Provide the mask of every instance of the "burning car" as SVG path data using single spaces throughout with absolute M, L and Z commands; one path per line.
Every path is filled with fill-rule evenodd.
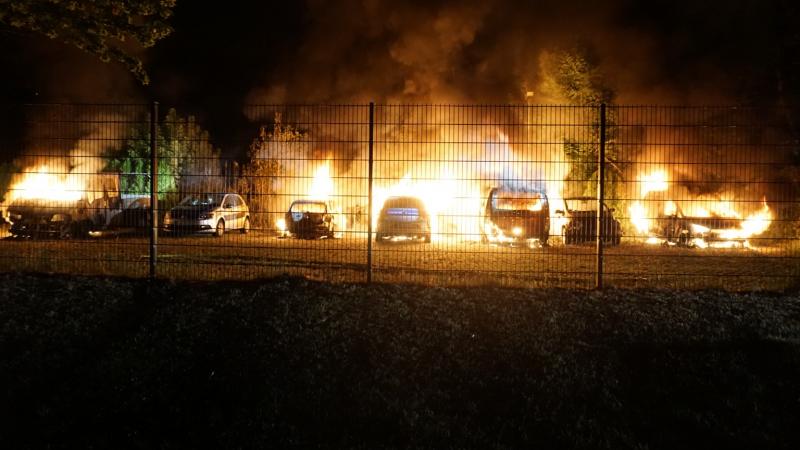
M 738 218 L 711 216 L 696 217 L 686 216 L 685 217 L 679 208 L 674 214 L 659 216 L 658 223 L 663 245 L 668 245 L 705 248 L 710 246 L 715 247 L 747 247 L 749 234 L 739 233 L 743 221 Z
M 9 217 L 12 224 L 9 230 L 12 236 L 20 238 L 62 238 L 81 237 L 86 235 L 95 227 L 90 215 L 90 205 L 85 199 L 69 200 L 22 199 L 14 202 L 9 208 Z
M 169 232 L 182 233 L 212 233 L 219 238 L 228 230 L 238 230 L 243 234 L 250 232 L 250 222 L 249 209 L 242 197 L 234 193 L 207 193 L 199 195 L 190 195 L 186 197 L 176 206 L 166 213 L 163 221 L 165 230 Z
M 290 206 L 288 210 L 285 214 L 285 218 L 281 228 L 284 236 L 292 236 L 304 239 L 313 239 L 322 237 L 333 238 L 337 232 L 337 228 L 336 211 L 328 201 L 322 200 L 295 200 Z
M 11 222 L 10 232 L 12 236 L 19 238 L 62 238 L 85 237 L 91 232 L 105 229 L 113 217 L 122 210 L 122 201 L 119 195 L 119 174 L 91 174 L 85 188 L 66 191 L 43 189 L 27 189 L 27 184 L 37 184 L 46 185 L 54 175 L 41 171 L 32 173 L 30 183 L 24 182 L 16 188 L 19 195 L 8 207 L 8 217 Z
M 403 238 L 421 239 L 427 243 L 431 243 L 431 218 L 422 200 L 416 197 L 408 196 L 399 196 L 387 198 L 379 212 L 376 229 L 376 242 L 381 242 L 388 239 Z
M 550 231 L 549 203 L 546 193 L 542 190 L 529 189 L 525 190 L 520 190 L 501 188 L 492 188 L 489 192 L 481 215 L 480 232 L 482 242 L 513 244 L 518 243 L 530 243 L 537 240 L 540 245 L 547 245 Z
M 592 197 L 574 197 L 564 199 L 565 210 L 556 210 L 556 215 L 565 217 L 566 221 L 561 230 L 565 245 L 577 243 L 595 241 L 597 232 L 597 199 Z M 614 208 L 609 208 L 603 203 L 603 218 L 602 222 L 604 242 L 608 244 L 619 245 L 621 240 L 622 232 L 620 221 L 613 217 Z

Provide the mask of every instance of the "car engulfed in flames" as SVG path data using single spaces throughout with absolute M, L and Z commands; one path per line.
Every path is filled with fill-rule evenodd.
M 526 189 L 493 188 L 488 191 L 485 204 L 482 211 L 480 232 L 482 242 L 498 244 L 525 244 L 531 246 L 544 246 L 548 244 L 550 229 L 550 211 L 548 199 L 544 190 Z
M 774 218 L 765 198 L 762 199 L 760 209 L 745 215 L 738 211 L 731 195 L 727 197 L 710 197 L 699 196 L 682 199 L 680 203 L 669 198 L 668 194 L 670 185 L 666 171 L 660 170 L 653 173 L 640 175 L 639 180 L 642 184 L 640 197 L 629 206 L 630 221 L 639 236 L 644 236 L 646 244 L 656 244 L 694 248 L 748 248 L 752 246 L 751 240 L 767 231 Z M 660 200 L 646 199 L 650 193 L 660 193 Z
M 657 221 L 663 245 L 672 245 L 696 248 L 746 248 L 751 247 L 751 238 L 759 235 L 767 230 L 772 220 L 772 213 L 764 200 L 762 209 L 746 218 L 742 218 L 732 214 L 725 216 L 703 211 L 703 215 L 686 216 L 679 207 L 672 214 L 660 216 Z
M 12 236 L 20 238 L 62 238 L 85 237 L 92 232 L 105 229 L 109 224 L 112 218 L 122 210 L 122 200 L 119 193 L 119 173 L 94 173 L 88 174 L 52 173 L 46 164 L 32 170 L 21 173 L 10 191 L 10 203 L 7 208 L 7 215 L 11 225 L 9 231 Z

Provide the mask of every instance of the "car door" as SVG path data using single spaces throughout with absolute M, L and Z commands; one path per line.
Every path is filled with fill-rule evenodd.
M 236 203 L 237 223 L 238 228 L 244 228 L 245 224 L 245 218 L 247 217 L 248 209 L 245 202 L 243 198 L 237 194 L 234 194 L 233 197 L 235 197 Z
M 222 214 L 225 222 L 225 226 L 227 230 L 235 229 L 239 228 L 239 224 L 237 222 L 236 205 L 235 196 L 230 194 L 225 196 L 222 205 Z

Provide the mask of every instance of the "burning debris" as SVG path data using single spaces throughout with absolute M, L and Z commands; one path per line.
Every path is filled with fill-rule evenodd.
M 667 199 L 670 185 L 666 172 L 661 170 L 648 174 L 642 174 L 638 179 L 641 185 L 639 198 L 632 203 L 629 208 L 630 219 L 639 236 L 643 236 L 646 244 L 674 245 L 698 248 L 712 248 L 751 247 L 750 239 L 766 232 L 774 218 L 765 198 L 761 202 L 761 209 L 745 216 L 736 209 L 734 200 L 723 197 L 696 196 L 692 198 L 679 200 Z M 646 199 L 652 193 L 660 193 L 660 199 Z

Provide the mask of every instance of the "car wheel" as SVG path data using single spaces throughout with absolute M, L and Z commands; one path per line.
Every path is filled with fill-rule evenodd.
M 248 234 L 250 230 L 251 227 L 249 218 L 245 218 L 245 220 L 243 226 L 240 230 L 241 233 L 244 234 Z
M 221 237 L 224 235 L 225 231 L 225 225 L 224 220 L 220 219 L 217 223 L 215 231 L 215 236 L 217 237 Z
M 69 239 L 74 238 L 76 234 L 75 229 L 76 231 L 76 223 L 71 222 L 65 224 L 60 227 L 59 234 L 60 239 Z

